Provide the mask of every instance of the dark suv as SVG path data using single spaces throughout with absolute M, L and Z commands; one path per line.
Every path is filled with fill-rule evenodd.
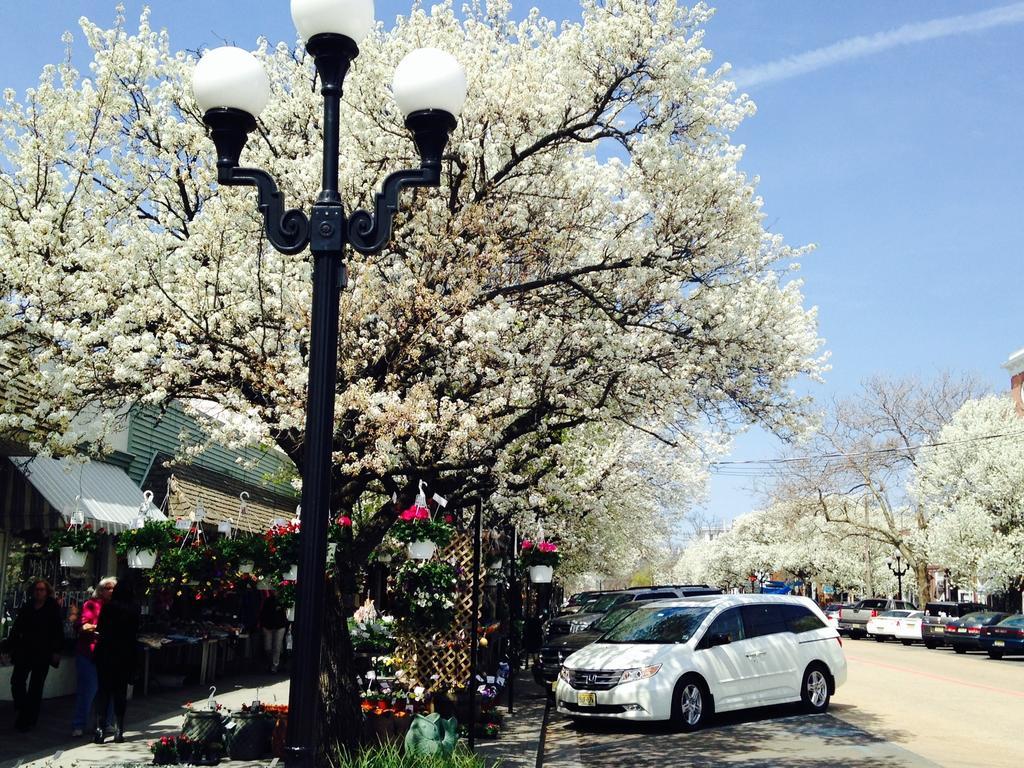
M 930 649 L 945 645 L 946 626 L 951 620 L 960 618 L 970 613 L 987 610 L 987 606 L 974 602 L 930 602 L 926 604 L 921 628 L 923 641 L 926 647 Z
M 579 613 L 559 615 L 551 620 L 546 627 L 546 636 L 550 639 L 560 635 L 571 634 L 584 631 L 593 623 L 612 608 L 629 602 L 667 599 L 710 594 L 721 594 L 721 590 L 704 585 L 665 585 L 661 586 L 640 587 L 605 593 Z

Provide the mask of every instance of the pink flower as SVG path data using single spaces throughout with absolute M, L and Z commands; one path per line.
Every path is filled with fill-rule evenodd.
M 445 515 L 444 516 L 444 522 L 450 524 L 454 523 L 454 516 L 451 514 L 447 514 Z
M 342 515 L 337 518 L 337 524 L 343 527 L 347 528 L 352 527 L 352 522 L 351 518 L 345 515 Z
M 552 543 L 545 541 L 539 543 L 537 547 L 539 551 L 547 553 L 557 551 L 557 546 Z
M 410 521 L 414 519 L 415 513 L 414 508 L 409 508 L 401 513 L 400 520 L 405 521 Z
M 527 551 L 533 548 L 533 542 L 530 540 L 523 540 L 521 544 L 522 550 Z
M 420 507 L 415 508 L 414 519 L 420 520 L 429 519 L 430 515 L 429 511 L 427 509 Z

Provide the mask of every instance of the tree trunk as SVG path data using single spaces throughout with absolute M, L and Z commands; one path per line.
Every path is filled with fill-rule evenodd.
M 918 608 L 923 610 L 925 606 L 930 600 L 930 593 L 928 579 L 927 562 L 922 560 L 916 563 L 913 570 L 915 577 L 917 586 Z

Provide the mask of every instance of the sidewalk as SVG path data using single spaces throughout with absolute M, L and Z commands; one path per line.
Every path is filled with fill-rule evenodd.
M 529 670 L 517 675 L 515 686 L 514 714 L 505 714 L 500 736 L 493 740 L 477 740 L 476 753 L 483 758 L 489 768 L 498 764 L 502 768 L 536 768 L 538 751 L 541 747 L 541 737 L 546 701 L 546 691 L 534 682 Z
M 134 699 L 128 703 L 124 744 L 114 744 L 110 736 L 104 745 L 92 744 L 89 734 L 80 738 L 71 738 L 70 726 L 74 697 L 44 700 L 40 722 L 36 729 L 24 735 L 13 730 L 13 710 L 9 702 L 0 705 L 0 768 L 13 768 L 20 760 L 22 768 L 65 767 L 94 768 L 132 762 L 146 765 L 152 761 L 148 743 L 162 736 L 179 734 L 185 713 L 182 707 L 186 702 L 200 702 L 209 696 L 209 687 L 190 686 Z M 265 675 L 230 677 L 217 681 L 216 701 L 230 709 L 235 709 L 258 698 L 267 703 L 286 703 L 288 698 L 288 679 L 281 675 Z M 265 760 L 258 763 L 223 761 L 223 766 L 267 765 Z M 59 750 L 63 754 L 53 758 Z

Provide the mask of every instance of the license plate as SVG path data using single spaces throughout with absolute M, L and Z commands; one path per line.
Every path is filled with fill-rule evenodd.
M 580 707 L 592 707 L 596 706 L 596 693 L 592 692 L 580 692 L 577 696 L 577 702 Z
M 967 633 L 967 629 L 965 628 L 958 628 L 957 631 L 959 633 Z
M 944 627 L 937 627 L 933 629 L 935 633 L 944 633 L 945 631 Z
M 995 640 L 992 644 L 996 647 L 1001 647 L 1005 646 L 1005 641 L 1001 640 Z

